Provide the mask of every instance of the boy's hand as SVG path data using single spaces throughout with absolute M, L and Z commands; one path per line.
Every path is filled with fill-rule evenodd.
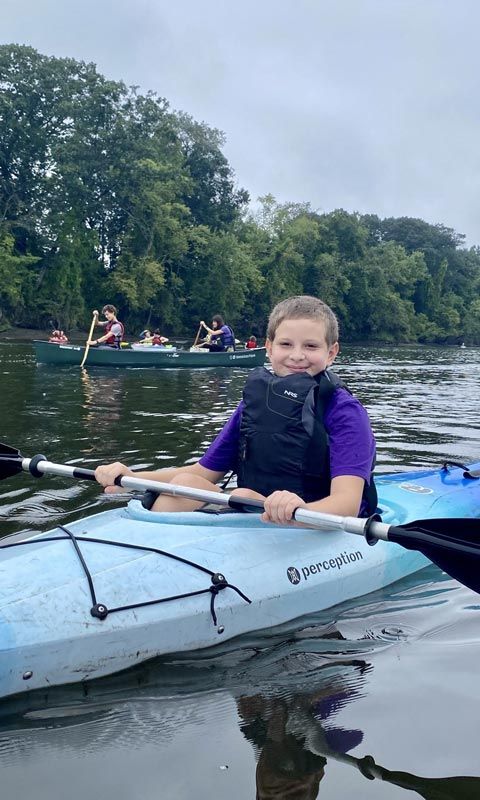
M 297 495 L 291 492 L 283 490 L 284 491 L 276 491 L 266 498 L 264 504 L 265 510 L 261 517 L 263 522 L 271 522 L 277 524 L 289 524 L 292 520 L 294 511 L 298 508 L 303 508 L 307 505 L 303 499 Z
M 116 477 L 125 475 L 134 476 L 134 473 L 125 465 L 119 462 L 115 462 L 112 464 L 102 465 L 96 468 L 95 473 L 95 478 L 105 489 L 105 493 L 118 493 L 128 491 L 116 485 L 114 483 Z

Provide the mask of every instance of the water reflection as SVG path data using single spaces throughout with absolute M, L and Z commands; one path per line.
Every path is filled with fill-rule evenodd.
M 367 781 L 376 781 L 415 793 L 426 800 L 472 800 L 480 795 L 480 776 L 429 777 L 381 765 L 374 756 L 364 754 L 365 731 L 351 723 L 353 706 L 367 696 L 375 674 L 374 662 L 363 659 L 346 659 L 340 654 L 333 660 L 336 644 L 344 638 L 335 628 L 324 632 L 318 631 L 313 643 L 305 638 L 294 654 L 283 647 L 278 652 L 275 644 L 263 651 L 233 651 L 199 661 L 151 664 L 117 677 L 98 680 L 87 685 L 34 693 L 2 704 L 0 722 L 0 762 L 4 768 L 24 765 L 26 756 L 37 765 L 61 754 L 64 764 L 73 756 L 93 759 L 101 752 L 102 769 L 147 749 L 152 775 L 162 778 L 162 797 L 177 797 L 180 766 L 162 761 L 162 753 L 182 743 L 183 731 L 190 730 L 189 762 L 195 793 L 187 792 L 185 796 L 202 796 L 208 784 L 205 764 L 195 762 L 191 745 L 202 731 L 210 730 L 207 739 L 210 760 L 219 769 L 233 767 L 233 763 L 222 766 L 217 753 L 222 747 L 213 734 L 216 727 L 222 728 L 222 719 L 236 709 L 237 725 L 254 758 L 231 752 L 242 758 L 243 770 L 251 770 L 251 777 L 244 776 L 246 784 L 255 786 L 257 800 L 312 800 L 323 795 L 333 798 L 340 775 L 334 765 L 353 769 L 349 773 L 349 796 L 368 797 L 363 791 Z M 231 785 L 224 792 L 235 798 L 254 796 L 235 792 Z M 77 777 L 79 796 L 85 787 L 83 773 Z M 322 645 L 323 661 L 315 644 Z M 330 659 L 324 658 L 329 646 Z
M 132 797 L 203 798 L 213 795 L 238 800 L 255 797 L 255 776 L 260 771 L 261 791 L 285 791 L 289 781 L 312 796 L 395 799 L 415 793 L 426 800 L 465 800 L 480 796 L 479 777 L 455 777 L 476 770 L 476 665 L 478 661 L 478 598 L 432 567 L 398 585 L 308 619 L 308 629 L 259 635 L 232 645 L 226 653 L 156 664 L 102 683 L 27 696 L 10 706 L 0 705 L 0 756 L 4 796 L 64 797 L 66 785 L 75 800 L 91 795 L 128 800 Z M 239 401 L 247 372 L 222 370 L 89 370 L 37 367 L 29 345 L 0 343 L 1 439 L 19 448 L 27 457 L 43 451 L 51 460 L 93 467 L 102 460 L 118 458 L 138 467 L 166 466 L 198 458 Z M 480 384 L 480 348 L 343 347 L 337 370 L 368 408 L 377 437 L 379 471 L 431 467 L 449 458 L 469 463 L 480 459 L 480 421 L 476 405 Z M 2 482 L 0 489 L 0 534 L 44 530 L 94 512 L 112 502 L 93 484 L 49 477 L 36 481 L 25 475 Z M 334 613 L 343 638 L 328 639 L 323 629 Z
M 339 680 L 338 684 L 317 685 L 315 689 L 284 696 L 264 694 L 244 695 L 237 700 L 242 733 L 253 746 L 257 757 L 256 786 L 258 800 L 273 798 L 294 798 L 298 800 L 312 800 L 318 796 L 320 783 L 325 776 L 326 756 L 331 752 L 344 754 L 360 745 L 363 739 L 363 732 L 357 729 L 347 729 L 335 725 L 334 720 L 337 711 L 360 695 L 358 689 L 345 685 Z M 355 664 L 352 668 L 359 671 L 360 681 L 367 664 Z
M 404 771 L 391 770 L 377 764 L 373 756 L 356 757 L 348 754 L 350 750 L 357 748 L 363 741 L 363 731 L 335 726 L 333 721 L 336 711 L 342 706 L 355 699 L 354 693 L 347 690 L 334 692 L 331 687 L 321 692 L 294 695 L 286 698 L 264 696 L 244 697 L 239 700 L 242 731 L 257 751 L 256 786 L 258 800 L 285 800 L 290 797 L 299 800 L 313 800 L 322 795 L 320 784 L 328 772 L 328 762 L 337 762 L 354 767 L 363 778 L 371 781 L 378 780 L 417 794 L 426 800 L 472 800 L 480 796 L 480 776 L 451 776 L 436 778 L 425 777 Z
M 368 780 L 380 780 L 391 785 L 414 792 L 426 800 L 474 800 L 480 796 L 480 776 L 456 776 L 436 778 L 424 777 L 407 772 L 391 770 L 385 768 L 377 764 L 372 756 L 368 755 L 362 758 L 357 758 L 336 752 L 329 752 L 329 757 L 333 760 L 348 764 L 356 768 Z

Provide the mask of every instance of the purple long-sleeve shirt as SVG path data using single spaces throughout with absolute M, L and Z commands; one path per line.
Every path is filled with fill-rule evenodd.
M 343 388 L 339 388 L 334 394 L 324 414 L 324 425 L 329 437 L 331 477 L 354 476 L 362 478 L 369 484 L 375 453 L 375 441 L 366 410 L 359 401 Z M 199 461 L 201 465 L 214 471 L 227 472 L 235 468 L 239 446 L 240 423 L 243 405 L 242 401 Z

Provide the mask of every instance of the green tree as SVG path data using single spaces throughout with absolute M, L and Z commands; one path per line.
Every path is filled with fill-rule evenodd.
M 480 344 L 480 299 L 474 299 L 467 308 L 463 321 L 462 340 L 464 339 L 473 344 Z
M 165 98 L 104 78 L 92 64 L 44 56 L 27 46 L 0 45 L 0 324 L 48 325 L 52 319 L 63 328 L 88 324 L 92 308 L 109 301 L 116 304 L 127 326 L 160 324 L 172 334 L 195 329 L 199 319 L 220 312 L 243 333 L 263 334 L 270 308 L 285 296 L 301 293 L 317 294 L 333 307 L 339 317 L 344 338 L 398 341 L 478 341 L 478 298 L 480 287 L 480 248 L 464 249 L 464 237 L 450 228 L 407 217 L 385 219 L 340 210 L 319 214 L 307 203 L 278 203 L 272 195 L 261 197 L 254 213 L 247 211 L 248 193 L 236 186 L 235 175 L 224 154 L 225 135 L 182 112 L 173 112 Z
M 241 320 L 251 293 L 258 293 L 264 286 L 263 278 L 253 261 L 248 248 L 238 240 L 234 233 L 213 231 L 205 226 L 197 226 L 192 232 L 191 248 L 187 257 L 183 259 L 179 274 L 184 286 L 185 300 L 183 316 L 183 324 L 190 329 L 194 329 L 200 319 L 209 319 L 215 312 L 224 315 L 228 322 L 234 326 Z
M 234 222 L 249 200 L 248 192 L 243 189 L 236 189 L 233 171 L 221 149 L 225 143 L 225 137 L 223 133 L 206 125 L 195 121 L 186 113 L 180 112 L 177 116 L 177 132 L 181 145 L 187 171 L 191 179 L 190 186 L 184 194 L 183 200 L 190 210 L 194 224 L 207 226 L 215 230 L 222 230 Z
M 29 270 L 38 260 L 34 257 L 19 256 L 14 254 L 14 236 L 0 230 L 0 329 L 20 320 L 24 306 L 24 291 L 29 282 Z

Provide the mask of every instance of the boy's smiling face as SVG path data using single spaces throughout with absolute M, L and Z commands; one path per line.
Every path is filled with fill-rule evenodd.
M 280 377 L 305 372 L 313 376 L 317 375 L 333 363 L 340 347 L 337 342 L 330 346 L 326 343 L 325 330 L 325 325 L 321 320 L 307 319 L 287 319 L 281 322 L 276 331 L 273 341 L 266 340 L 266 348 L 274 373 Z

